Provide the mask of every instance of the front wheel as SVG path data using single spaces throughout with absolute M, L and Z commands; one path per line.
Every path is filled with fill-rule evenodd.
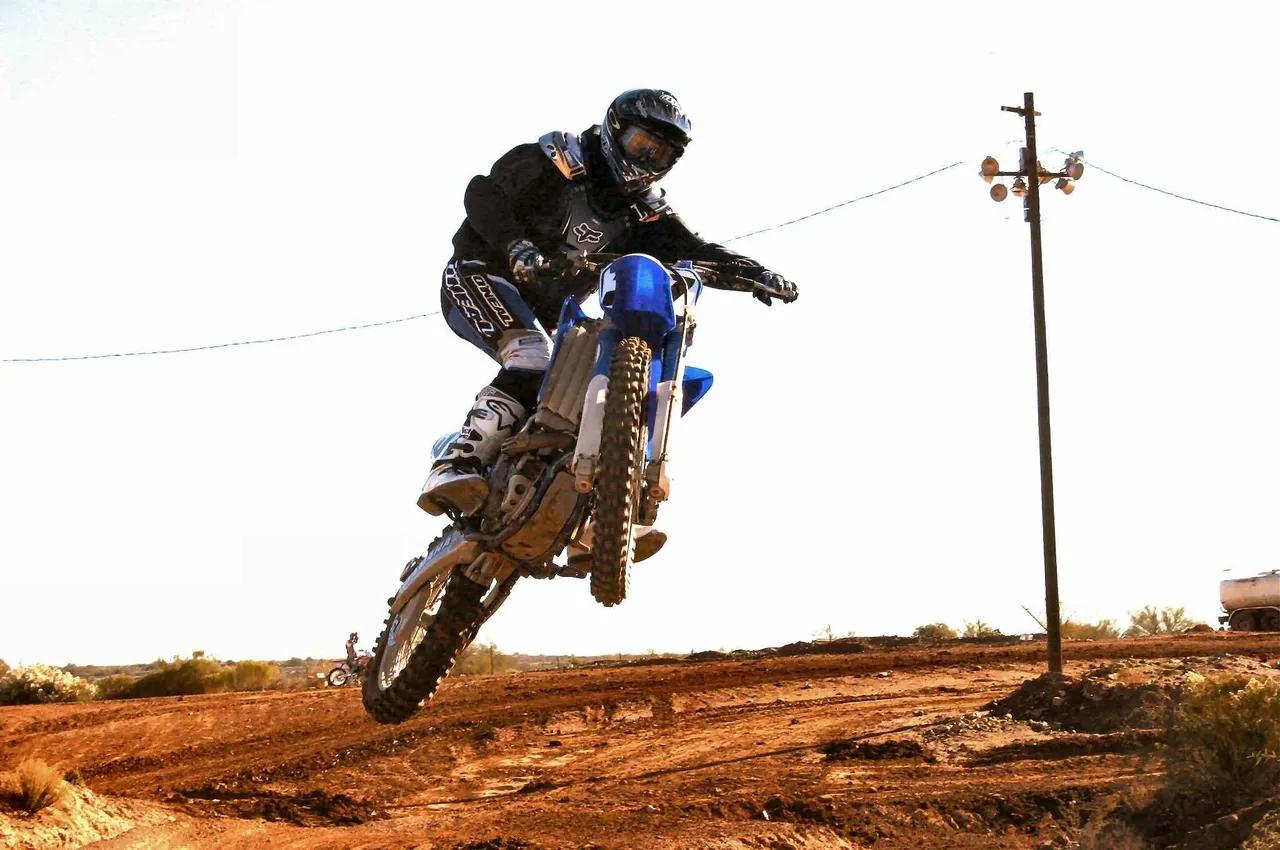
M 634 543 L 634 524 L 641 499 L 643 467 L 646 446 L 645 399 L 648 390 L 651 353 L 648 343 L 637 337 L 628 337 L 618 345 L 610 368 L 601 436 L 591 577 L 592 597 L 605 606 L 616 605 L 625 599 Z
M 412 716 L 423 702 L 431 697 L 454 663 L 459 653 L 469 644 L 485 614 L 482 601 L 486 588 L 468 578 L 460 568 L 425 585 L 398 614 L 391 617 L 379 639 L 363 681 L 362 698 L 366 711 L 379 723 L 400 723 Z
M 335 687 L 342 687 L 346 685 L 349 679 L 348 673 L 343 667 L 336 667 L 329 672 L 327 678 L 328 685 Z

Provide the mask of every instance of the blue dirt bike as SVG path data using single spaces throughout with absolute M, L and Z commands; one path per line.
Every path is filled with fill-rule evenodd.
M 488 473 L 489 498 L 479 512 L 459 517 L 420 555 L 406 565 L 363 684 L 363 701 L 368 714 L 381 723 L 402 723 L 430 698 L 457 658 L 522 578 L 589 577 L 593 598 L 609 607 L 624 600 L 638 533 L 649 532 L 671 490 L 668 468 L 673 425 L 711 388 L 712 374 L 684 363 L 694 330 L 693 308 L 704 286 L 757 293 L 792 302 L 795 291 L 778 291 L 740 276 L 741 266 L 683 261 L 668 266 L 645 254 L 591 254 L 559 260 L 555 271 L 563 275 L 597 275 L 603 319 L 588 318 L 574 297 L 564 300 L 552 356 L 533 416 L 507 441 Z

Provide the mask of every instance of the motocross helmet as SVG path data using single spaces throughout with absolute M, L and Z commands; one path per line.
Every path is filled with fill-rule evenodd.
M 354 632 L 350 634 L 349 639 L 351 641 L 357 641 L 358 639 L 358 633 Z
M 609 106 L 600 134 L 602 152 L 610 172 L 624 194 L 635 194 L 643 191 L 662 178 L 682 155 L 691 138 L 691 123 L 677 100 L 668 91 L 653 89 L 636 89 L 622 93 Z

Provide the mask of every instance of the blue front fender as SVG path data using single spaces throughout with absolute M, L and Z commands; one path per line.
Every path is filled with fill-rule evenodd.
M 629 254 L 612 261 L 601 271 L 600 282 L 601 305 L 610 321 L 621 333 L 623 337 L 637 336 L 647 341 L 655 351 L 660 350 L 663 340 L 676 326 L 671 274 L 657 259 L 643 254 Z

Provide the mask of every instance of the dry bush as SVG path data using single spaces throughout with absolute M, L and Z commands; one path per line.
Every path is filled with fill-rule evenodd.
M 1140 637 L 1162 634 L 1181 633 L 1202 623 L 1187 616 L 1184 608 L 1165 607 L 1161 609 L 1149 605 L 1136 612 L 1129 612 L 1131 623 L 1124 633 L 1124 637 Z
M 175 658 L 172 662 L 158 661 L 157 665 L 160 669 L 137 680 L 128 693 L 128 697 L 146 697 L 201 694 L 229 691 L 243 691 L 262 690 L 275 687 L 282 681 L 279 668 L 265 661 L 241 661 L 230 667 L 201 653 L 194 653 L 189 659 Z
M 27 758 L 18 764 L 17 771 L 21 793 L 20 797 L 22 807 L 31 814 L 49 807 L 59 802 L 65 793 L 66 787 L 61 773 L 40 759 Z
M 501 652 L 494 643 L 482 644 L 476 643 L 469 646 L 461 652 L 450 675 L 461 676 L 504 672 L 510 670 L 517 669 L 515 657 Z
M 972 622 L 966 622 L 964 628 L 962 636 L 966 638 L 983 638 L 1001 636 L 1000 630 L 994 628 L 980 618 Z
M 1241 845 L 1240 850 L 1274 850 L 1280 846 L 1280 812 L 1273 811 L 1261 819 L 1253 828 L 1250 838 Z
M 281 676 L 278 668 L 266 662 L 256 661 L 240 661 L 232 668 L 222 671 L 217 677 L 217 689 L 239 691 L 264 690 L 273 685 Z
M 913 632 L 913 637 L 923 641 L 932 641 L 949 640 L 957 638 L 957 632 L 945 623 L 934 623 L 917 627 Z
M 1103 640 L 1120 638 L 1120 630 L 1111 619 L 1101 620 L 1094 623 L 1078 622 L 1067 618 L 1061 624 L 1060 629 L 1062 638 L 1078 640 Z
M 11 669 L 9 665 L 2 659 L 0 659 L 0 677 L 2 677 Z
M 0 677 L 0 705 L 37 704 L 55 702 L 75 702 L 93 699 L 97 692 L 93 684 L 56 668 L 41 664 L 11 668 Z
M 1280 784 L 1280 685 L 1270 679 L 1259 680 L 1236 674 L 1197 682 L 1188 689 L 1175 716 L 1167 737 L 1165 782 L 1168 792 L 1186 799 L 1211 804 L 1223 811 L 1235 809 L 1273 793 Z
M 1135 828 L 1120 820 L 1099 818 L 1090 822 L 1083 831 L 1074 836 L 1079 850 L 1150 850 L 1151 845 Z
M 97 700 L 127 699 L 133 696 L 133 691 L 137 680 L 130 676 L 124 675 L 111 675 L 98 680 L 94 683 L 97 689 Z
M 157 661 L 158 670 L 137 680 L 130 695 L 136 697 L 148 697 L 201 694 L 219 690 L 218 678 L 222 671 L 222 666 L 216 661 L 202 657 L 194 657 L 187 659 L 175 658 L 173 662 Z

